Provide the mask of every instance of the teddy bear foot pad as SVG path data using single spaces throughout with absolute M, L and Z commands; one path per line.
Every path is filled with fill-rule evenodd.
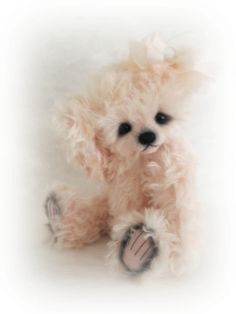
M 58 202 L 54 193 L 51 193 L 47 198 L 45 204 L 45 211 L 49 221 L 48 223 L 48 227 L 49 229 L 55 237 L 58 231 L 59 227 L 59 224 L 61 220 L 61 210 L 58 204 Z
M 127 230 L 123 239 L 121 243 L 120 252 L 120 259 L 122 263 L 126 270 L 132 274 L 136 274 L 141 273 L 149 268 L 153 259 L 157 256 L 158 252 L 158 248 L 153 238 L 153 232 L 149 229 L 143 224 L 139 224 L 133 226 Z

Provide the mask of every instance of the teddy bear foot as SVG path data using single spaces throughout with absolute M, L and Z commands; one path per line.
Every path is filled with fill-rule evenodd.
M 52 234 L 54 235 L 56 241 L 56 234 L 57 234 L 59 230 L 59 226 L 61 219 L 61 210 L 58 204 L 58 202 L 55 193 L 51 193 L 47 198 L 45 204 L 45 212 L 49 222 L 48 223 L 47 225 Z
M 148 229 L 144 224 L 135 225 L 128 229 L 121 243 L 120 252 L 120 259 L 122 263 L 126 270 L 132 274 L 137 274 L 141 273 L 149 268 L 154 257 L 156 257 L 158 253 L 158 248 L 156 244 L 153 239 L 153 235 L 152 231 Z

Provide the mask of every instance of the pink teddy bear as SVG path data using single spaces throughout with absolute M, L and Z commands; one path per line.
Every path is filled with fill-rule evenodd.
M 111 265 L 131 274 L 140 274 L 147 270 L 161 276 L 169 274 L 178 274 L 190 269 L 194 263 L 197 251 L 198 205 L 195 195 L 194 182 L 194 168 L 193 159 L 183 138 L 182 122 L 186 117 L 186 109 L 189 105 L 189 99 L 198 89 L 202 82 L 203 76 L 189 65 L 183 52 L 167 48 L 157 35 L 145 41 L 131 44 L 129 58 L 123 62 L 106 67 L 80 96 L 70 99 L 59 111 L 57 118 L 57 127 L 65 142 L 70 160 L 84 168 L 89 175 L 103 181 L 104 185 L 102 194 L 86 200 L 76 189 L 63 186 L 56 187 L 48 196 L 45 206 L 50 228 L 57 244 L 67 248 L 77 248 L 93 243 L 105 234 L 110 237 L 108 258 Z

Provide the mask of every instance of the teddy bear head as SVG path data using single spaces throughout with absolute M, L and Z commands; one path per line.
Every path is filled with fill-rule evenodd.
M 126 168 L 137 159 L 149 154 L 156 153 L 164 144 L 174 140 L 180 133 L 180 125 L 186 115 L 189 97 L 195 93 L 202 83 L 204 76 L 192 68 L 192 64 L 188 62 L 184 52 L 176 51 L 165 46 L 157 35 L 142 42 L 130 44 L 129 58 L 122 62 L 106 67 L 95 77 L 91 83 L 81 95 L 70 99 L 60 110 L 57 119 L 57 126 L 65 140 L 69 159 L 75 163 L 82 165 L 90 175 L 109 181 L 121 170 Z

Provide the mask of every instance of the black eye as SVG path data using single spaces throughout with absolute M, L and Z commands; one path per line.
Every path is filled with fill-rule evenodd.
M 168 123 L 171 119 L 172 118 L 168 115 L 164 113 L 160 112 L 158 112 L 155 117 L 155 120 L 158 124 L 163 125 Z
M 122 136 L 128 133 L 132 130 L 132 127 L 130 123 L 126 122 L 122 123 L 119 125 L 118 131 L 118 135 L 121 136 Z

